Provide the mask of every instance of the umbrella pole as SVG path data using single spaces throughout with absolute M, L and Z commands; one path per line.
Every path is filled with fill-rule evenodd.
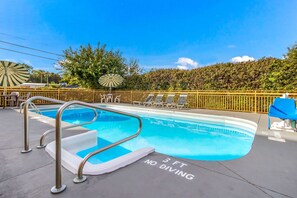
M 7 82 L 8 80 L 7 71 L 5 68 L 5 72 L 3 80 L 4 79 L 3 87 L 4 85 L 3 95 L 6 95 L 7 93 Z
M 109 89 L 109 94 L 111 94 L 111 85 Z

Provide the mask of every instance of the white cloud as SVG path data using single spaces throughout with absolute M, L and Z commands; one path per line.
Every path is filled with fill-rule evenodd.
M 230 44 L 226 47 L 229 48 L 236 48 L 238 46 L 231 44 Z
M 72 62 L 67 59 L 65 59 L 63 60 L 58 61 L 54 64 L 54 68 L 57 70 L 61 70 L 64 68 L 62 66 L 67 63 L 71 63 Z
M 4 59 L 4 61 L 14 62 L 18 62 L 14 59 Z
M 234 57 L 230 60 L 234 63 L 243 62 L 251 61 L 254 61 L 255 59 L 253 57 L 247 56 L 236 56 L 238 57 Z
M 192 68 L 194 68 L 198 67 L 199 64 L 197 64 L 199 63 L 189 58 L 184 57 L 180 57 L 179 59 L 178 57 L 178 61 L 174 64 L 178 64 L 177 68 L 180 69 L 184 69 L 184 70 Z
M 181 70 L 188 70 L 188 67 L 186 66 L 178 65 L 177 68 Z
M 33 65 L 30 60 L 23 59 L 21 62 L 26 64 L 30 66 L 34 66 Z
M 57 64 L 54 64 L 54 68 L 57 70 L 62 70 L 63 69 L 61 65 Z

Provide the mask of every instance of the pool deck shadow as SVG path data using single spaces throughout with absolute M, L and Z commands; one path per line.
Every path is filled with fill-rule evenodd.
M 50 188 L 54 185 L 55 177 L 55 161 L 42 149 L 36 149 L 41 134 L 46 130 L 52 128 L 48 123 L 44 123 L 34 119 L 30 119 L 30 144 L 33 151 L 26 154 L 21 154 L 23 134 L 23 115 L 9 109 L 0 109 L 0 116 L 1 121 L 0 130 L 0 197 L 6 198 L 23 197 L 93 197 L 114 198 L 118 197 L 129 198 L 149 198 L 153 197 L 160 198 L 179 198 L 210 197 L 214 198 L 221 197 L 297 197 L 297 142 L 288 140 L 282 142 L 269 140 L 264 134 L 270 133 L 267 129 L 267 115 L 248 113 L 240 113 L 220 111 L 198 110 L 182 110 L 187 112 L 229 116 L 247 119 L 258 123 L 258 130 L 251 151 L 245 156 L 239 159 L 227 161 L 213 162 L 189 160 L 172 157 L 155 152 L 140 160 L 128 166 L 107 174 L 96 176 L 89 176 L 87 181 L 81 184 L 73 184 L 72 179 L 76 176 L 65 169 L 62 170 L 63 183 L 67 185 L 66 191 L 57 195 L 51 195 Z M 62 133 L 64 137 L 83 132 L 80 128 Z M 53 134 L 45 140 L 49 142 L 53 140 Z M 293 141 L 296 134 L 291 134 Z

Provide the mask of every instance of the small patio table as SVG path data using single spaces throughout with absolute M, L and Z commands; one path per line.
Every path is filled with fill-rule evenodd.
M 1 105 L 3 106 L 3 110 L 6 106 L 8 98 L 11 98 L 11 100 L 14 96 L 15 100 L 14 99 L 15 103 L 16 104 L 17 104 L 18 96 L 17 94 L 4 94 L 6 95 L 1 95 Z

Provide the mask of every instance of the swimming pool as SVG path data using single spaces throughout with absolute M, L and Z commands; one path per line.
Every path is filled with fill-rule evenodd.
M 94 164 L 107 161 L 116 156 L 120 156 L 144 147 L 154 147 L 157 152 L 172 156 L 197 160 L 219 161 L 239 158 L 247 154 L 251 149 L 257 127 L 255 123 L 241 119 L 218 116 L 213 116 L 157 110 L 149 110 L 142 108 L 118 107 L 108 106 L 108 108 L 113 108 L 139 115 L 142 119 L 143 123 L 143 127 L 142 131 L 138 137 L 121 145 L 106 151 L 90 158 L 89 162 Z M 83 127 L 92 130 L 97 130 L 98 145 L 88 149 L 77 152 L 78 156 L 83 157 L 92 151 L 131 135 L 137 131 L 138 124 L 137 119 L 117 114 L 98 110 L 99 117 L 96 122 Z M 84 108 L 66 110 L 63 115 L 62 120 L 69 123 L 80 123 L 91 120 L 94 114 L 92 110 Z M 41 111 L 43 115 L 54 118 L 58 109 L 46 109 Z

